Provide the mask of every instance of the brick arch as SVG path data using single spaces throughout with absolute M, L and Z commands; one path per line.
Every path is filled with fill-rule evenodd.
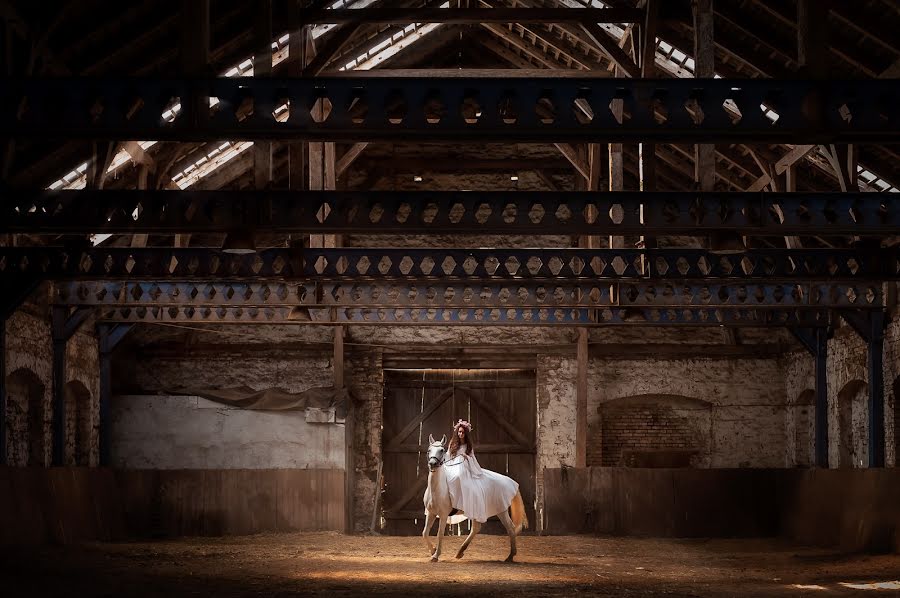
M 7 463 L 14 466 L 43 466 L 47 464 L 48 431 L 47 412 L 44 400 L 45 388 L 37 374 L 26 368 L 20 368 L 7 375 L 6 386 L 8 395 L 6 404 L 7 440 Z
M 837 396 L 838 422 L 838 467 L 865 467 L 867 463 L 868 444 L 867 415 L 867 385 L 865 381 L 857 379 L 848 382 L 842 387 Z
M 65 457 L 67 465 L 89 465 L 92 427 L 91 410 L 92 397 L 90 391 L 81 381 L 73 380 L 66 384 L 64 391 L 66 426 L 66 438 Z
M 603 403 L 598 409 L 600 420 L 594 431 L 588 451 L 588 465 L 643 467 L 707 467 L 710 462 L 711 411 L 713 406 L 710 402 L 686 396 L 670 394 L 643 394 L 614 399 Z
M 799 394 L 794 403 L 794 428 L 795 450 L 795 462 L 798 467 L 809 467 L 814 465 L 815 419 L 815 389 L 806 389 Z

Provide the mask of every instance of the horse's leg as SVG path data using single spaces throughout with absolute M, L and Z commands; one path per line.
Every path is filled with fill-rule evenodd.
M 505 560 L 507 562 L 512 562 L 517 552 L 516 543 L 516 537 L 515 528 L 509 515 L 507 510 L 500 512 L 497 516 L 507 531 L 510 541 L 510 552 L 508 556 Z
M 447 520 L 449 516 L 449 511 L 440 514 L 439 527 L 437 537 L 437 546 L 436 550 L 433 554 L 431 560 L 433 562 L 437 562 L 440 556 L 442 547 L 442 541 Z
M 433 525 L 435 518 L 435 514 L 429 511 L 426 515 L 426 519 L 424 529 L 422 533 L 423 538 L 425 542 L 429 549 L 429 555 L 432 555 L 434 552 L 434 547 L 430 539 L 430 531 Z
M 462 558 L 467 548 L 475 536 L 480 530 L 481 523 L 477 521 L 472 521 L 472 527 L 469 534 L 460 548 L 457 553 L 456 556 L 457 559 Z

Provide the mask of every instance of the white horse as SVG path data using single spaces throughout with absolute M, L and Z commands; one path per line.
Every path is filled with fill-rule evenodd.
M 449 487 L 443 465 L 446 457 L 446 435 L 438 442 L 430 435 L 427 461 L 429 469 L 428 485 L 424 495 L 424 501 L 426 512 L 426 522 L 422 535 L 428 547 L 432 562 L 437 562 L 440 558 L 444 528 L 452 510 Z M 490 517 L 496 515 L 507 531 L 510 541 L 510 551 L 505 561 L 512 562 L 517 552 L 516 545 L 516 536 L 523 528 L 527 528 L 528 524 L 521 492 L 517 492 L 510 505 L 498 513 L 491 514 Z M 480 529 L 481 523 L 473 520 L 471 530 L 455 557 L 461 559 L 469 545 Z M 437 550 L 432 544 L 430 537 L 430 530 L 436 518 L 440 519 L 437 536 Z

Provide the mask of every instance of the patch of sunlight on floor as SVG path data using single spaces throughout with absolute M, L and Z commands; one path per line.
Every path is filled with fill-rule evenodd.
M 868 583 L 860 583 L 840 582 L 840 585 L 851 589 L 872 590 L 900 590 L 900 581 L 893 580 L 895 581 L 874 582 Z
M 790 587 L 794 589 L 811 590 L 826 590 L 827 588 L 823 586 L 815 584 L 791 584 Z

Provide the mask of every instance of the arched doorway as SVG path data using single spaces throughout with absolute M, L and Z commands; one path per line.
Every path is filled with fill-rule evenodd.
M 866 383 L 860 380 L 853 380 L 844 385 L 838 395 L 839 460 L 839 467 L 865 467 L 868 461 L 867 398 L 866 397 L 867 387 Z
M 64 388 L 65 411 L 66 421 L 66 438 L 65 461 L 67 465 L 89 465 L 92 426 L 91 409 L 91 393 L 80 381 L 70 381 Z
M 799 467 L 811 467 L 814 463 L 815 423 L 815 409 L 814 405 L 815 391 L 811 388 L 802 392 L 796 400 L 794 408 L 795 464 Z
M 44 397 L 45 389 L 38 376 L 33 372 L 25 368 L 20 368 L 11 373 L 7 378 L 7 462 L 13 466 L 44 466 L 47 462 L 47 435 L 48 431 Z

